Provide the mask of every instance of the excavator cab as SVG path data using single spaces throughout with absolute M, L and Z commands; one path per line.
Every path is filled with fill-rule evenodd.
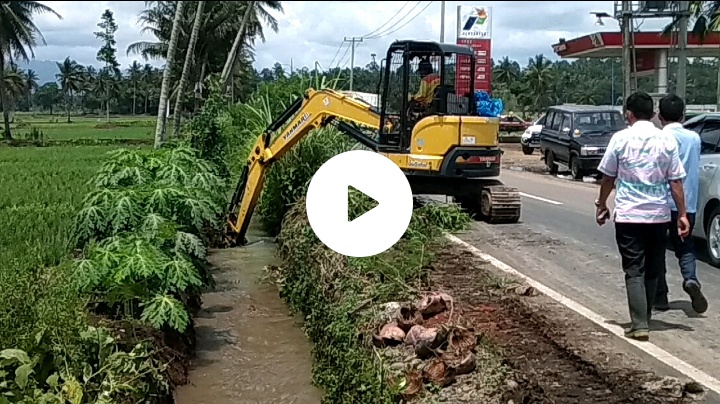
M 425 41 L 395 41 L 388 50 L 381 85 L 381 100 L 380 111 L 381 119 L 380 144 L 400 152 L 409 150 L 412 132 L 416 124 L 425 117 L 446 115 L 463 116 L 475 115 L 476 111 L 474 100 L 474 83 L 471 72 L 475 71 L 475 56 L 469 47 Z

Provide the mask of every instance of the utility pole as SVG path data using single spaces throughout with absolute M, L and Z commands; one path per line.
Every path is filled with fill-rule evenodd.
M 351 60 L 350 81 L 349 86 L 350 91 L 353 91 L 354 63 L 355 61 L 355 55 L 356 43 L 362 43 L 364 38 L 360 37 L 358 38 L 354 37 L 348 39 L 346 36 L 344 39 L 345 42 L 351 42 Z
M 687 32 L 689 12 L 689 1 L 679 1 L 679 26 L 678 49 L 677 55 L 678 61 L 676 84 L 676 94 L 684 100 L 686 97 L 686 87 L 687 43 Z
M 445 15 L 446 3 L 445 1 L 441 1 L 441 11 L 440 18 L 441 18 L 440 25 L 440 43 L 444 43 L 445 31 Z
M 626 101 L 632 91 L 631 83 L 632 75 L 632 65 L 633 61 L 631 55 L 631 20 L 632 16 L 631 5 L 631 1 L 622 1 L 621 14 L 621 20 L 623 43 L 622 53 L 623 73 L 623 112 L 626 112 Z

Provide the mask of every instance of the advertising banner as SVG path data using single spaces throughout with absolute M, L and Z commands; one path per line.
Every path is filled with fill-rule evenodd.
M 492 11 L 490 7 L 480 6 L 458 6 L 457 33 L 457 44 L 470 47 L 474 52 L 476 60 L 475 71 L 471 73 L 469 58 L 459 57 L 457 63 L 456 90 L 458 94 L 464 94 L 469 91 L 468 77 L 473 76 L 475 90 L 483 90 L 489 93 L 491 89 L 492 63 L 491 59 Z

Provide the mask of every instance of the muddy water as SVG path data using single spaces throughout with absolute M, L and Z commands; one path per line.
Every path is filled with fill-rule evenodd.
M 175 394 L 176 404 L 281 403 L 313 404 L 321 402 L 322 392 L 311 385 L 311 347 L 302 330 L 298 318 L 289 316 L 289 310 L 280 298 L 276 286 L 261 281 L 264 266 L 278 263 L 274 256 L 275 246 L 270 240 L 254 238 L 248 246 L 237 248 L 212 251 L 209 259 L 214 268 L 213 273 L 217 285 L 215 291 L 203 294 L 203 308 L 196 320 L 197 340 L 197 353 L 191 367 L 190 384 L 179 388 Z

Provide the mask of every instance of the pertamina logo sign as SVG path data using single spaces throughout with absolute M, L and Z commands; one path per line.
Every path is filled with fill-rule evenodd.
M 491 29 L 492 16 L 490 7 L 482 6 L 458 6 L 458 28 L 457 37 L 468 39 L 491 39 L 492 34 Z

